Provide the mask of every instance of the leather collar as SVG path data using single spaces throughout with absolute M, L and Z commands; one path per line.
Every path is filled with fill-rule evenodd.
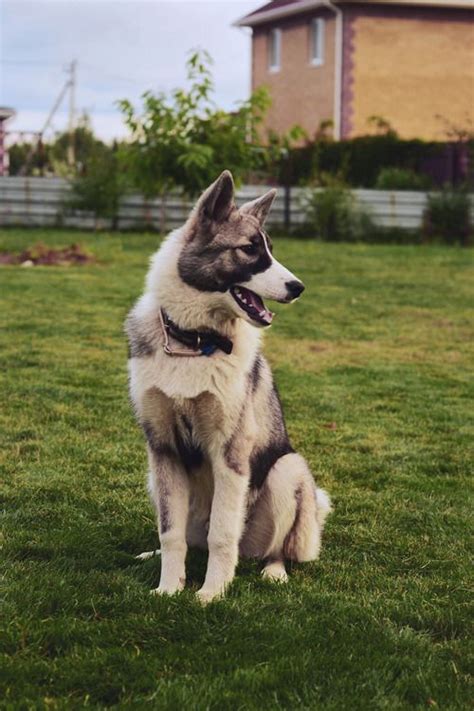
M 179 327 L 173 322 L 163 309 L 160 310 L 161 321 L 165 337 L 164 351 L 169 355 L 192 356 L 210 356 L 218 349 L 227 354 L 232 354 L 233 342 L 228 338 L 213 330 L 186 330 Z M 168 337 L 171 337 L 191 349 L 191 352 L 175 351 L 169 345 Z

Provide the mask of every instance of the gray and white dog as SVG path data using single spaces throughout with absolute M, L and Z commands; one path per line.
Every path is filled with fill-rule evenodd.
M 151 261 L 145 292 L 127 317 L 126 328 L 130 350 L 129 368 L 130 391 L 136 414 L 146 436 L 149 465 L 149 490 L 157 513 L 162 562 L 160 583 L 155 592 L 173 594 L 185 585 L 185 561 L 188 545 L 208 548 L 209 556 L 204 584 L 197 594 L 203 603 L 222 595 L 234 576 L 239 554 L 263 560 L 263 576 L 286 581 L 285 560 L 308 561 L 318 558 L 324 521 L 331 508 L 327 493 L 316 487 L 307 463 L 290 445 L 279 398 L 268 364 L 261 352 L 261 328 L 270 325 L 273 315 L 262 302 L 265 297 L 285 304 L 296 299 L 304 289 L 303 284 L 273 257 L 271 241 L 262 228 L 276 193 L 275 189 L 239 208 L 235 206 L 232 174 L 225 170 L 200 198 L 184 226 L 170 234 Z

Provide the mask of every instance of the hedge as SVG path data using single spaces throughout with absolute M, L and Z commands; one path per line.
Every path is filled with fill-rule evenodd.
M 280 184 L 298 185 L 310 182 L 319 175 L 326 173 L 340 176 L 351 187 L 374 188 L 380 171 L 388 167 L 395 167 L 428 176 L 433 186 L 454 185 L 464 183 L 468 180 L 469 164 L 474 152 L 474 140 L 468 143 L 454 142 L 425 142 L 421 140 L 403 140 L 391 134 L 386 135 L 366 136 L 337 142 L 323 140 L 290 150 L 287 158 L 275 166 L 273 175 L 268 176 Z

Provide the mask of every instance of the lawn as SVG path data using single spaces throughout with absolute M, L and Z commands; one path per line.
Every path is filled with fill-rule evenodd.
M 276 255 L 306 283 L 306 291 L 298 305 L 277 307 L 278 316 L 265 341 L 265 350 L 273 366 L 294 445 L 308 458 L 319 483 L 330 491 L 336 508 L 328 522 L 322 556 L 315 564 L 293 565 L 288 585 L 275 585 L 260 579 L 257 564 L 243 560 L 227 598 L 202 609 L 192 596 L 204 576 L 206 556 L 193 551 L 188 555 L 189 585 L 180 596 L 159 598 L 148 595 L 159 579 L 159 559 L 138 563 L 133 555 L 157 545 L 155 525 L 145 489 L 146 451 L 127 398 L 126 347 L 121 327 L 126 313 L 141 290 L 149 256 L 157 244 L 157 236 L 9 230 L 0 234 L 0 249 L 21 249 L 39 240 L 62 247 L 79 240 L 96 254 L 98 263 L 81 267 L 0 267 L 1 293 L 3 404 L 0 413 L 2 440 L 2 607 L 0 637 L 0 707 L 7 709 L 143 708 L 212 710 L 259 709 L 467 709 L 469 705 L 469 538 L 473 419 L 472 318 L 473 292 L 472 253 L 457 248 L 332 244 L 276 239 Z

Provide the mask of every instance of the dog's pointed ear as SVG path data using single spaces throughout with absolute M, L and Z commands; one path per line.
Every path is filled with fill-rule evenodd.
M 259 222 L 262 227 L 264 224 L 276 195 L 277 191 L 276 189 L 271 189 L 262 196 L 252 201 L 246 203 L 240 208 L 240 212 L 254 216 Z
M 234 206 L 234 184 L 232 175 L 229 170 L 224 170 L 215 182 L 209 186 L 200 199 L 198 205 L 199 214 L 203 217 L 215 222 L 222 222 L 227 218 Z

